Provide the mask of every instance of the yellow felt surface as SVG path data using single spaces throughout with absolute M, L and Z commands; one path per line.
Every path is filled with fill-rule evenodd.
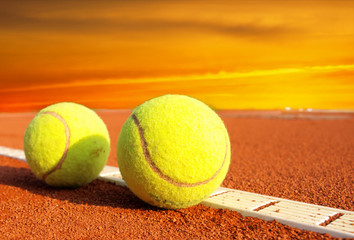
M 230 160 L 230 143 L 226 128 L 216 113 L 203 103 L 189 97 L 177 95 L 167 95 L 147 101 L 131 113 L 136 115 L 144 132 L 144 136 L 151 159 L 163 175 L 167 176 L 175 182 L 192 184 L 202 182 L 212 178 L 209 182 L 194 186 L 179 186 L 163 179 L 149 166 L 144 155 L 141 140 L 138 129 L 131 115 L 122 128 L 118 141 L 117 150 L 117 159 L 122 175 L 128 186 L 137 196 L 149 203 L 160 207 L 173 208 L 187 207 L 198 203 L 210 195 L 222 182 L 227 172 Z M 218 175 L 214 176 L 217 171 Z
M 47 114 L 39 114 L 31 122 L 27 128 L 24 140 L 24 149 L 26 154 L 26 158 L 33 172 L 39 179 L 43 179 L 43 174 L 49 171 L 55 167 L 58 163 L 62 156 L 64 151 L 66 142 L 65 129 L 64 125 L 58 119 L 51 115 Z
M 69 146 L 66 157 L 61 168 L 52 173 L 45 179 L 49 185 L 58 186 L 77 187 L 90 182 L 97 177 L 99 173 L 103 168 L 107 161 L 110 149 L 110 141 L 108 132 L 104 123 L 95 112 L 81 105 L 73 103 L 58 103 L 41 110 L 37 116 L 32 121 L 26 130 L 24 146 L 26 157 L 30 167 L 36 176 L 41 179 L 44 174 L 55 167 L 63 154 L 66 141 L 65 129 L 63 123 L 53 116 L 48 114 L 40 114 L 46 112 L 54 112 L 60 115 L 66 122 L 70 130 L 70 137 Z

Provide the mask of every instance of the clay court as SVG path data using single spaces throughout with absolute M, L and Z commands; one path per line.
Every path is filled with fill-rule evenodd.
M 152 207 L 136 198 L 127 188 L 98 180 L 78 189 L 58 189 L 49 187 L 35 178 L 25 162 L 0 155 L 0 235 L 2 239 L 243 239 L 332 239 L 330 235 L 305 231 L 287 226 L 274 221 L 266 221 L 251 217 L 244 217 L 236 211 L 214 209 L 201 204 L 186 209 L 174 210 L 165 210 Z M 226 124 L 232 144 L 232 153 L 230 169 L 222 186 L 229 188 L 267 195 L 345 210 L 354 211 L 353 197 L 354 193 L 353 185 L 354 127 L 354 115 L 350 113 L 300 113 L 273 111 L 256 112 L 236 111 L 220 111 L 219 114 Z M 1 113 L 0 118 L 0 146 L 23 149 L 24 130 L 36 113 Z M 117 166 L 115 147 L 120 129 L 131 111 L 97 111 L 107 125 L 110 133 L 112 144 L 108 165 Z

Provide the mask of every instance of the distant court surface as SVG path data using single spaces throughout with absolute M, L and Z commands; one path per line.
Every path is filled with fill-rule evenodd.
M 208 198 L 201 204 L 215 208 L 227 209 L 239 212 L 244 216 L 249 216 L 258 218 L 269 221 L 274 220 L 289 226 L 305 230 L 321 233 L 327 233 L 333 237 L 350 238 L 354 238 L 354 211 L 349 211 L 295 201 L 260 194 L 220 187 Z M 99 179 L 103 181 L 110 182 L 123 186 L 127 186 L 126 185 L 120 173 L 119 168 L 111 166 L 106 166 L 100 174 Z M 9 157 L 25 161 L 25 156 L 23 151 L 21 150 L 0 146 L 0 155 Z

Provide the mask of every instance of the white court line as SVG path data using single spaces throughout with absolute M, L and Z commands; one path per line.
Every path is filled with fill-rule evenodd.
M 319 233 L 327 233 L 333 237 L 348 238 L 354 238 L 354 212 L 317 205 L 295 201 L 269 196 L 232 189 L 220 187 L 207 199 L 202 202 L 202 204 L 215 208 L 227 209 L 236 211 L 240 213 L 244 216 L 249 216 L 258 218 L 269 221 L 274 220 L 286 225 L 297 228 L 311 231 Z M 105 166 L 98 178 L 99 179 L 107 182 L 111 182 L 123 186 L 127 186 L 120 173 L 119 168 L 110 166 Z M 25 161 L 25 156 L 23 150 L 14 149 L 0 146 L 0 155 L 6 156 Z M 326 226 L 319 225 L 338 213 L 344 214 Z

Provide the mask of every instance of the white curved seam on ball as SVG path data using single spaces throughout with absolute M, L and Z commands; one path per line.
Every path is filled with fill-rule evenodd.
M 71 137 L 70 129 L 64 118 L 58 114 L 54 112 L 42 112 L 39 114 L 48 114 L 56 118 L 63 124 L 65 128 L 66 140 L 65 148 L 63 154 L 58 163 L 54 168 L 43 175 L 43 180 L 47 180 L 45 179 L 52 173 L 61 168 L 62 164 L 63 164 L 66 157 L 70 142 L 70 135 Z
M 140 137 L 141 143 L 142 148 L 145 159 L 153 171 L 158 174 L 161 178 L 174 185 L 180 187 L 193 187 L 202 185 L 206 184 L 215 178 L 221 171 L 225 163 L 227 155 L 228 149 L 228 143 L 226 135 L 225 136 L 225 141 L 226 149 L 223 161 L 219 169 L 209 178 L 203 181 L 198 182 L 194 183 L 190 183 L 178 182 L 172 179 L 168 176 L 162 173 L 160 170 L 151 159 L 150 153 L 149 152 L 147 148 L 147 144 L 146 140 L 144 136 L 144 131 L 141 126 L 139 121 L 135 114 L 132 114 L 132 118 L 136 126 L 137 126 Z

